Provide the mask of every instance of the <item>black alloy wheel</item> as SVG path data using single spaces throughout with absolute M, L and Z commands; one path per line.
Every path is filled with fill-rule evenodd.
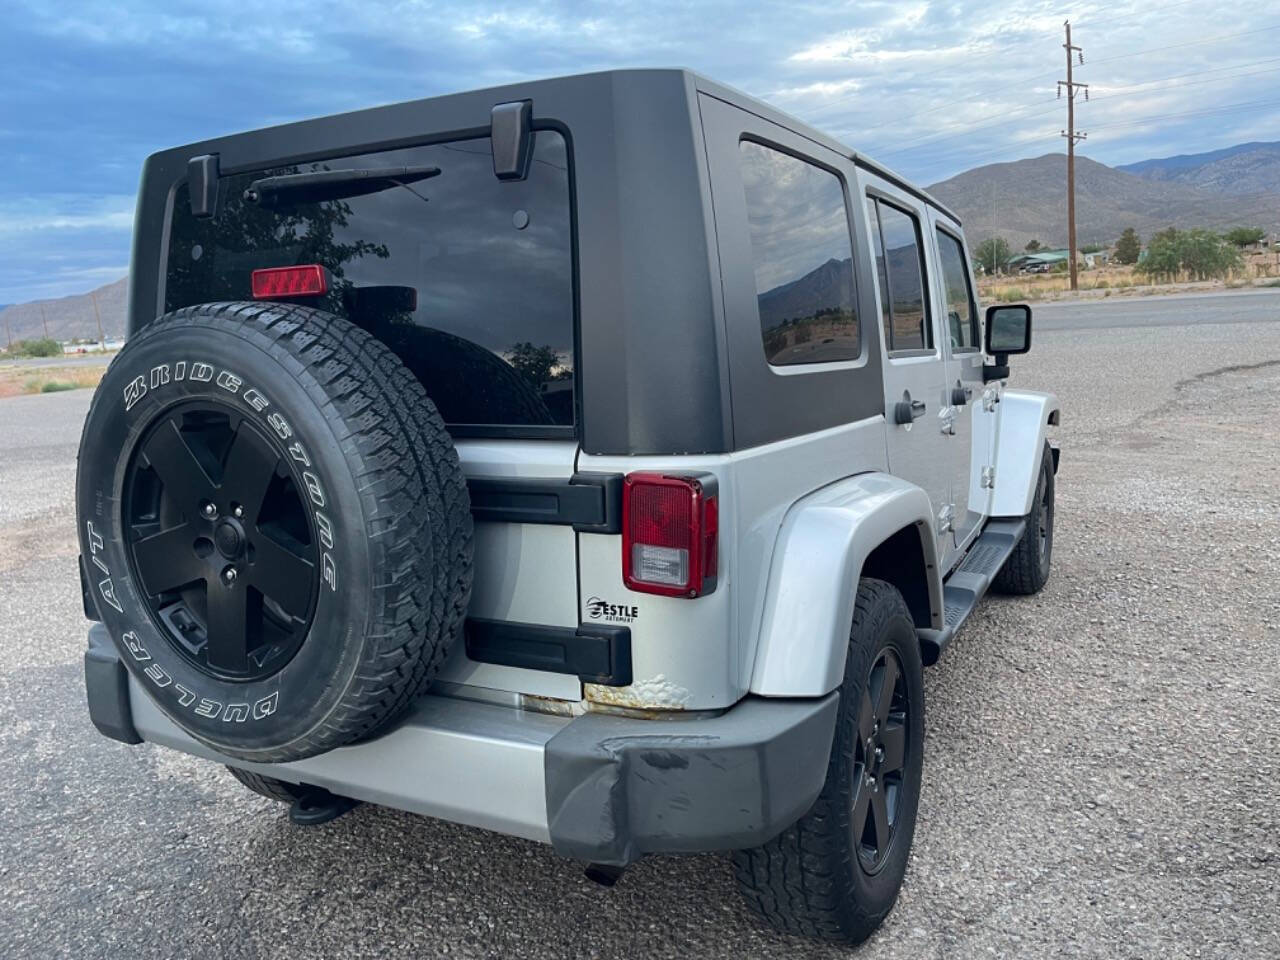
M 262 680 L 281 669 L 299 649 L 309 630 L 319 583 L 315 530 L 281 445 L 237 409 L 210 399 L 177 404 L 156 420 L 142 436 L 126 472 L 124 514 L 128 558 L 160 635 L 202 672 L 225 681 Z
M 894 842 L 902 797 L 903 779 L 908 757 L 908 723 L 910 707 L 908 688 L 900 660 L 892 648 L 886 646 L 877 656 L 869 672 L 860 702 L 855 760 L 852 769 L 854 802 L 850 825 L 860 865 L 868 875 L 875 875 L 884 865 Z

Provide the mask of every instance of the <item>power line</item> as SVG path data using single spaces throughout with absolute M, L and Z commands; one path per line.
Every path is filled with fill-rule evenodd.
M 1224 105 L 1210 109 L 1159 115 L 1152 115 L 1121 121 L 1117 121 L 1093 126 L 1094 130 L 1136 125 L 1155 121 L 1219 115 L 1219 114 L 1235 112 L 1260 106 L 1280 105 L 1280 99 L 1273 99 L 1244 102 Z
M 902 117 L 896 116 L 889 120 L 859 128 L 865 132 L 893 124 L 900 124 L 988 96 L 992 91 L 1007 90 L 1014 84 L 1054 77 L 1051 72 L 1016 77 L 998 87 L 992 86 L 960 100 L 949 100 L 937 106 Z M 1254 35 L 1280 29 L 1280 23 L 1271 26 L 1238 33 L 1207 38 L 1159 47 L 1098 59 L 1091 59 L 1090 66 L 1163 51 L 1219 42 L 1225 40 Z M 823 111 L 863 95 L 859 92 L 830 101 L 808 114 L 814 116 Z M 943 68 L 921 76 L 930 76 L 951 68 Z M 1194 72 L 1181 76 L 1194 76 Z M 1202 72 L 1214 72 L 1210 69 Z
M 896 146 L 889 150 L 873 150 L 867 151 L 880 156 L 891 156 L 915 151 L 920 147 L 968 136 L 972 134 L 1030 120 L 1056 112 L 1056 110 L 1043 110 L 1036 114 L 1020 115 L 1036 106 L 1055 103 L 1058 97 L 1052 97 L 1000 114 L 991 114 L 943 134 L 930 134 L 907 141 L 899 141 L 907 146 Z M 1197 70 L 1197 72 L 1178 74 L 1174 77 L 1163 77 L 1119 87 L 1108 87 L 1105 95 L 1088 97 L 1092 105 L 1101 101 L 1117 99 L 1117 92 L 1163 83 L 1179 77 L 1196 77 L 1203 73 L 1213 73 L 1217 70 Z M 1227 77 L 1214 77 L 1200 81 L 1172 84 L 1172 90 L 1180 90 L 1184 87 L 1195 87 L 1205 83 L 1217 83 L 1277 72 L 1273 69 L 1253 70 L 1247 73 L 1234 73 Z M 1255 63 L 1280 63 L 1279 57 L 1269 60 L 1259 60 Z M 1006 118 L 993 123 L 983 122 L 1001 115 Z M 1253 64 L 1238 64 L 1243 68 Z
M 920 146 L 943 142 L 986 130 L 993 129 L 1055 113 L 1057 109 L 1040 112 L 1026 116 L 1021 114 L 1035 106 L 1056 102 L 1061 98 L 1051 98 L 998 114 L 990 114 L 943 134 L 928 134 L 902 142 L 903 146 L 896 146 L 888 150 L 867 151 L 884 157 L 913 151 Z M 1106 88 L 1109 92 L 1101 96 L 1090 96 L 1090 102 L 1094 103 L 1117 98 L 1117 92 L 1153 85 L 1184 77 L 1192 77 L 1225 69 L 1236 69 L 1261 63 L 1280 62 L 1279 57 L 1214 70 L 1198 71 L 1122 86 Z M 1172 89 L 1239 79 L 1276 72 L 1274 68 L 1172 85 Z M 1006 118 L 993 123 L 982 122 L 996 117 Z
M 1280 29 L 1280 24 L 1275 24 L 1270 26 L 1243 32 L 1196 40 L 1175 44 L 1141 50 L 1119 55 L 1097 59 L 1091 59 L 1091 65 L 1095 65 L 1163 51 L 1217 42 L 1224 40 L 1254 35 Z

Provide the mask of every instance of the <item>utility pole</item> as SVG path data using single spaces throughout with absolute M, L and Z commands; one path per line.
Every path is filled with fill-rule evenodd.
M 101 322 L 99 310 L 96 298 L 96 289 L 90 293 L 91 295 L 99 337 L 99 341 L 105 351 L 105 339 Z
M 47 319 L 43 303 L 42 301 L 39 305 L 41 315 L 45 338 L 49 340 L 49 330 L 47 322 Z
M 5 322 L 8 344 L 8 349 L 11 353 L 13 346 L 13 341 L 10 322 L 7 314 L 5 317 Z
M 1065 21 L 1066 79 L 1058 81 L 1058 97 L 1061 98 L 1064 86 L 1067 92 L 1067 129 L 1060 134 L 1067 139 L 1067 205 L 1070 284 L 1072 292 L 1078 290 L 1078 273 L 1076 259 L 1075 187 L 1074 172 L 1074 147 L 1076 142 L 1088 138 L 1086 133 L 1076 133 L 1074 122 L 1074 105 L 1077 89 L 1082 89 L 1088 101 L 1088 84 L 1073 82 L 1073 51 L 1078 53 L 1079 63 L 1083 65 L 1082 47 L 1072 45 L 1070 22 Z

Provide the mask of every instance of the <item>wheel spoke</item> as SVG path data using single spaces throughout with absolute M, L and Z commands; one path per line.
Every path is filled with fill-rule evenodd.
M 863 691 L 860 706 L 858 722 L 859 739 L 864 745 L 873 735 L 873 729 L 875 721 L 875 714 L 869 689 Z
M 152 596 L 187 585 L 206 576 L 206 566 L 195 554 L 192 547 L 194 533 L 190 525 L 185 523 L 168 530 L 145 537 L 132 544 L 138 571 L 144 588 L 148 594 Z
M 898 677 L 898 669 L 896 656 L 886 655 L 880 673 L 881 678 L 879 688 L 876 693 L 875 718 L 882 726 L 887 722 Z
M 872 791 L 864 781 L 863 777 L 859 774 L 851 818 L 851 827 L 852 835 L 859 843 L 865 834 L 870 810 Z
M 881 788 L 872 792 L 870 803 L 870 812 L 874 822 L 875 839 L 875 854 L 877 861 L 887 852 L 890 838 L 890 829 L 885 791 Z
M 310 600 L 314 562 L 281 545 L 264 534 L 260 534 L 253 539 L 254 561 L 247 571 L 250 582 L 263 594 L 276 602 L 292 615 L 299 618 L 305 616 Z
M 170 495 L 180 504 L 193 503 L 200 499 L 212 499 L 214 485 L 188 445 L 173 420 L 169 420 L 153 432 L 143 451 L 147 461 L 160 477 Z
M 210 667 L 232 673 L 242 673 L 247 670 L 248 622 L 246 589 L 238 583 L 230 588 L 215 580 L 209 584 L 207 597 L 208 605 L 206 660 Z
M 242 421 L 232 441 L 226 457 L 220 490 L 225 498 L 234 499 L 244 507 L 248 521 L 255 522 L 280 459 L 273 449 L 253 429 L 246 426 Z
M 883 750 L 883 759 L 880 766 L 881 774 L 897 772 L 903 769 L 905 761 L 906 727 L 905 723 L 892 723 L 882 728 L 880 735 L 880 739 Z

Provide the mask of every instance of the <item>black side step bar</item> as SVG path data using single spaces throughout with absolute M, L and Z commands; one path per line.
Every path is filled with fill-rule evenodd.
M 941 630 L 917 629 L 924 665 L 935 664 L 948 644 L 988 590 L 995 577 L 1022 536 L 1026 523 L 1024 519 L 990 521 L 969 550 L 962 562 L 945 581 L 943 588 L 944 610 L 944 625 Z

